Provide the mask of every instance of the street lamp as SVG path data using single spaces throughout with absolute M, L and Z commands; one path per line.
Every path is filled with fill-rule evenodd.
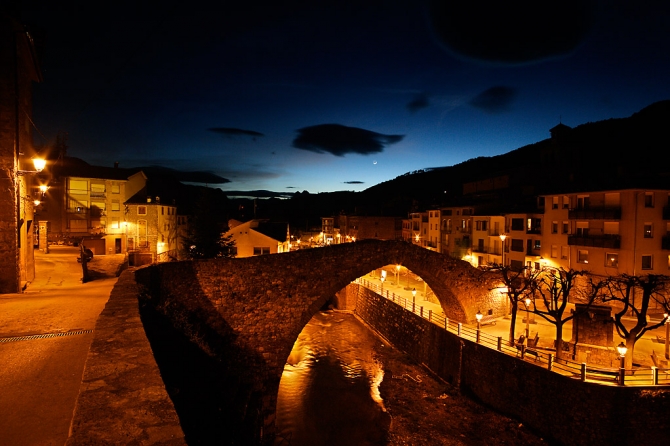
M 526 339 L 530 338 L 529 337 L 529 308 L 531 303 L 531 299 L 528 297 L 526 297 L 524 302 L 526 307 L 527 314 L 526 321 Z
M 504 268 L 505 263 L 504 260 L 505 244 L 505 240 L 507 237 L 507 235 L 503 233 L 499 235 L 500 238 L 502 243 L 501 244 L 502 265 Z
M 396 266 L 396 286 L 399 286 L 399 274 L 401 267 L 399 264 L 397 265 Z
M 381 281 L 381 293 L 383 297 L 383 284 L 385 280 L 385 276 L 383 274 L 380 279 Z
M 666 359 L 670 359 L 670 347 L 669 349 L 670 343 L 670 314 L 666 313 L 664 313 L 666 331 L 665 334 L 665 357 Z
M 476 338 L 476 342 L 479 343 L 480 341 L 480 335 L 481 321 L 483 316 L 480 310 L 478 310 L 477 314 L 476 312 L 477 327 Z
M 413 307 L 415 303 L 416 292 L 417 293 L 416 289 L 415 288 L 412 290 L 413 302 Z
M 617 350 L 620 356 L 620 362 L 619 385 L 624 385 L 625 367 L 625 355 L 627 351 L 627 349 L 626 345 L 622 342 L 617 346 Z
M 33 158 L 32 160 L 35 170 L 33 171 L 19 170 L 17 172 L 18 175 L 22 175 L 39 173 L 44 169 L 47 161 L 41 158 Z

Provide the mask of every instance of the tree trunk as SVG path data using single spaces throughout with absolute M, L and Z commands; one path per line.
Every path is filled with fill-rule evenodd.
M 625 343 L 627 348 L 625 359 L 625 369 L 630 371 L 633 367 L 634 351 L 636 340 L 636 334 L 630 333 L 628 338 L 625 339 Z
M 515 327 L 517 312 L 517 304 L 516 302 L 512 302 L 512 308 L 510 324 L 509 338 L 508 343 L 509 341 L 509 346 L 514 346 L 515 344 Z
M 555 341 L 556 349 L 556 359 L 564 359 L 565 353 L 563 347 L 563 341 L 562 337 L 563 323 L 557 320 L 555 325 L 556 329 Z

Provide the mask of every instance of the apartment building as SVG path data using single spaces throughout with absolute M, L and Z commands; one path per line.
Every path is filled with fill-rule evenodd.
M 502 248 L 505 236 L 505 216 L 481 216 L 477 215 L 472 217 L 473 221 L 472 240 L 472 257 L 471 262 L 474 266 L 479 267 L 486 265 L 503 263 L 502 252 Z
M 617 190 L 548 195 L 539 197 L 539 205 L 544 208 L 545 220 L 543 226 L 545 238 L 541 251 L 541 256 L 547 265 L 589 271 L 594 274 L 605 275 L 627 274 L 631 275 L 650 274 L 669 274 L 670 261 L 670 190 L 621 189 Z
M 505 214 L 505 232 L 506 236 L 503 244 L 504 248 L 504 264 L 517 269 L 524 267 L 537 268 L 541 268 L 542 246 L 542 228 L 543 214 L 536 213 Z
M 151 263 L 178 260 L 178 225 L 177 208 L 174 203 L 162 203 L 160 196 L 146 196 L 146 188 L 142 190 L 124 202 L 123 206 L 124 218 L 120 223 L 119 228 L 123 237 L 115 236 L 115 251 L 122 248 L 122 241 L 125 240 L 130 264 L 134 266 Z M 118 232 L 112 227 L 109 231 Z M 115 220 L 111 225 L 115 226 Z

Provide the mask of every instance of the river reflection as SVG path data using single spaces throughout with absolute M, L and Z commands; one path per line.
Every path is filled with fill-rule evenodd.
M 278 395 L 276 427 L 278 434 L 276 445 L 308 446 L 321 445 L 384 445 L 390 422 L 378 390 L 384 376 L 383 366 L 374 359 L 374 350 L 382 342 L 352 315 L 338 312 L 320 312 L 315 315 L 305 327 L 298 338 L 284 368 Z

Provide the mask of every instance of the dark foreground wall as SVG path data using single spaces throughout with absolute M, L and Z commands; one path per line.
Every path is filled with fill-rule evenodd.
M 566 445 L 667 444 L 670 433 L 670 392 L 667 388 L 606 386 L 587 383 L 554 373 L 450 333 L 363 287 L 352 284 L 346 294 L 357 293 L 356 314 L 395 346 L 429 368 L 444 380 L 460 387 L 463 391 L 500 412 L 518 419 L 543 436 Z

